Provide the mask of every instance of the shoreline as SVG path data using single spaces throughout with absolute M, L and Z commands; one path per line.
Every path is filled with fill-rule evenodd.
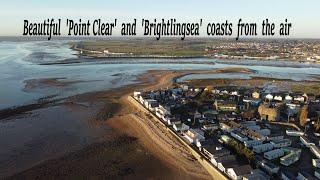
M 159 129 L 163 129 L 161 131 L 170 132 L 168 133 L 174 137 L 170 137 L 176 139 L 184 146 L 185 146 L 192 155 L 193 156 L 191 160 L 195 159 L 197 161 L 206 169 L 212 178 L 213 179 L 216 177 L 220 177 L 217 179 L 228 179 L 226 176 L 213 167 L 211 163 L 204 158 L 188 144 L 171 129 L 166 126 L 161 120 L 144 107 L 135 99 L 131 96 L 128 96 L 128 102 L 129 102 L 137 108 L 137 110 L 142 111 L 149 114 L 152 117 L 144 120 L 147 121 L 154 121 L 150 123 L 160 124 L 162 124 L 158 126 Z M 138 122 L 142 123 L 143 119 L 141 117 L 140 120 L 136 119 Z M 185 169 L 186 173 L 190 171 L 186 170 Z M 145 122 L 146 125 L 149 122 Z
M 73 102 L 89 100 L 94 101 L 99 100 L 111 103 L 114 108 L 114 112 L 109 117 L 107 110 L 103 108 L 99 110 L 96 116 L 98 120 L 93 120 L 93 126 L 98 126 L 104 124 L 112 128 L 112 133 L 107 133 L 106 137 L 109 137 L 106 142 L 112 141 L 122 136 L 134 137 L 139 139 L 132 146 L 141 150 L 121 155 L 124 157 L 119 157 L 119 161 L 124 162 L 128 161 L 126 164 L 120 163 L 118 170 L 129 164 L 135 164 L 128 167 L 132 173 L 125 174 L 125 177 L 130 177 L 133 179 L 162 177 L 172 179 L 210 179 L 208 173 L 203 169 L 201 165 L 193 162 L 191 164 L 189 159 L 184 156 L 180 157 L 181 151 L 176 151 L 168 156 L 160 156 L 156 152 L 163 152 L 171 146 L 161 146 L 155 145 L 153 140 L 145 136 L 144 132 L 137 128 L 134 119 L 135 110 L 127 106 L 126 98 L 128 94 L 132 93 L 134 89 L 151 89 L 164 88 L 171 85 L 173 77 L 185 72 L 153 70 L 145 73 L 138 77 L 138 83 L 134 85 L 128 85 L 121 88 L 98 92 L 94 92 L 70 97 L 67 101 Z M 88 169 L 95 167 L 94 171 L 90 172 L 85 171 L 81 174 L 86 177 L 89 177 L 102 168 L 98 165 L 94 163 L 101 161 L 108 164 L 116 156 L 107 155 L 103 154 L 98 156 L 106 156 L 98 161 L 93 159 L 97 156 L 91 153 L 104 147 L 103 143 L 100 145 L 92 146 L 90 145 L 86 148 L 72 153 L 74 158 L 68 158 L 69 154 L 66 154 L 61 157 L 54 157 L 50 160 L 40 161 L 33 166 L 8 177 L 8 179 L 19 179 L 19 177 L 25 177 L 34 178 L 37 173 L 43 178 L 52 177 L 74 177 L 79 175 L 75 173 L 63 174 L 64 169 L 73 169 L 83 171 L 83 168 Z M 89 153 L 92 155 L 86 155 L 89 159 L 91 163 L 85 163 L 86 160 L 83 159 L 83 153 Z M 123 144 L 118 151 L 123 151 L 129 145 Z M 160 134 L 164 143 L 171 140 Z M 179 159 L 182 163 L 177 165 L 175 155 L 178 155 Z M 184 169 L 192 169 L 193 173 L 186 173 Z M 161 174 L 163 169 L 169 173 L 165 175 Z M 140 152 L 145 152 L 144 154 L 140 154 L 138 159 L 131 157 L 137 157 Z M 149 169 L 147 173 L 143 171 Z M 57 169 L 57 166 L 62 167 Z M 104 176 L 108 177 L 106 173 Z M 174 145 L 178 147 L 179 145 Z
M 146 116 L 128 103 L 127 98 L 134 90 L 149 90 L 165 88 L 172 86 L 175 82 L 175 78 L 192 73 L 208 73 L 231 72 L 237 71 L 244 73 L 252 73 L 251 69 L 241 68 L 237 68 L 233 69 L 227 68 L 222 69 L 200 70 L 151 70 L 144 73 L 138 77 L 136 84 L 127 85 L 120 88 L 78 95 L 67 98 L 66 102 L 77 104 L 77 101 L 102 101 L 108 104 L 109 108 L 102 107 L 97 113 L 91 123 L 97 126 L 105 124 L 112 129 L 112 133 L 107 133 L 107 137 L 111 136 L 111 139 L 117 139 L 117 137 L 125 136 L 137 138 L 136 145 L 133 146 L 148 155 L 150 159 L 146 159 L 145 163 L 139 161 L 140 165 L 146 168 L 145 166 L 151 166 L 154 168 L 150 172 L 161 177 L 162 169 L 167 169 L 169 172 L 166 177 L 177 179 L 212 179 L 208 172 L 204 169 L 200 163 L 194 161 L 193 155 L 180 143 L 175 140 L 157 126 L 160 124 L 148 123 Z M 12 176 L 13 179 L 24 176 L 29 177 L 34 177 L 35 171 L 41 171 L 44 177 L 64 177 L 67 175 L 61 175 L 61 171 L 55 172 L 53 167 L 60 166 L 70 166 L 77 170 L 79 162 L 85 169 L 87 166 L 82 164 L 84 160 L 73 164 L 71 160 L 67 158 L 70 154 L 66 154 L 61 158 L 56 158 L 43 162 L 39 162 L 39 164 Z M 133 178 L 150 176 L 150 174 L 129 173 L 128 176 Z M 90 152 L 105 147 L 98 145 L 93 147 L 89 146 L 84 150 Z M 89 163 L 90 168 L 95 167 L 96 160 L 92 160 L 96 155 L 92 154 L 88 157 L 94 165 Z M 106 155 L 106 157 L 100 160 L 109 163 L 111 157 Z M 153 166 L 156 161 L 162 164 L 160 169 Z M 129 158 L 132 153 L 126 154 L 119 158 Z M 135 165 L 130 166 L 132 172 L 138 172 L 138 169 L 132 169 Z M 83 176 L 90 176 L 92 172 L 86 172 Z M 66 177 L 73 177 L 77 174 L 71 174 Z M 126 149 L 126 143 L 120 147 Z M 82 154 L 78 154 L 78 158 L 82 158 Z M 73 153 L 76 154 L 82 152 L 81 150 Z M 41 169 L 42 166 L 49 167 L 49 169 L 45 168 Z M 174 152 L 169 150 L 175 148 Z M 138 163 L 134 160 L 133 164 Z M 247 81 L 239 80 L 245 83 Z M 214 80 L 208 83 L 215 82 Z M 123 162 L 128 161 L 123 159 Z M 100 169 L 100 166 L 95 169 Z

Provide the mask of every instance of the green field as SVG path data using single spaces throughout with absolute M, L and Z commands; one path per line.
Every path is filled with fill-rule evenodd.
M 116 40 L 92 40 L 76 42 L 72 42 L 71 45 L 76 48 L 81 49 L 92 51 L 97 51 L 102 52 L 107 49 L 111 53 L 122 53 L 136 55 L 143 55 L 166 56 L 174 56 L 191 57 L 195 57 L 204 56 L 206 53 L 205 48 L 214 42 L 204 39 L 200 39 L 186 40 L 182 41 L 179 39 L 163 39 L 156 41 L 153 39 L 149 39 L 143 38 L 145 39 Z M 91 52 L 85 52 L 89 54 Z

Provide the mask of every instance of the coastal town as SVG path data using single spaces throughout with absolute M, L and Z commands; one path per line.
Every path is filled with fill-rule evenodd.
M 177 139 L 185 144 L 202 165 L 211 167 L 205 169 L 217 171 L 227 179 L 320 179 L 320 107 L 320 94 L 281 91 L 267 87 L 252 88 L 235 86 L 219 86 L 195 87 L 185 84 L 178 84 L 171 88 L 148 91 L 134 91 L 130 98 L 137 103 L 137 109 L 144 108 L 146 116 L 158 123 L 162 124 L 165 129 L 174 135 Z

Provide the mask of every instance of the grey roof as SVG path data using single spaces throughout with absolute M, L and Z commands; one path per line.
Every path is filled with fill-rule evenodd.
M 244 165 L 240 166 L 237 166 L 233 168 L 234 172 L 238 175 L 242 175 L 249 174 L 251 173 L 252 169 L 250 165 Z

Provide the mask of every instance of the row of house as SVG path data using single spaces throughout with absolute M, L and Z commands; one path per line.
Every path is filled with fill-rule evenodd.
M 278 135 L 278 133 L 271 134 L 271 125 L 262 121 L 255 121 L 260 117 L 255 115 L 247 116 L 252 118 L 243 118 L 246 111 L 251 107 L 255 107 L 263 118 L 268 120 L 280 118 L 279 107 L 284 104 L 287 106 L 298 106 L 298 100 L 294 97 L 290 100 L 291 95 L 281 96 L 282 100 L 278 94 L 269 94 L 274 97 L 255 91 L 249 96 L 245 96 L 238 91 L 234 90 L 229 91 L 225 89 L 221 91 L 217 89 L 210 91 L 219 95 L 210 95 L 205 97 L 215 98 L 215 102 L 213 106 L 205 101 L 195 106 L 195 108 L 186 105 L 193 101 L 193 98 L 199 98 L 198 94 L 203 92 L 201 88 L 191 88 L 183 85 L 181 88 L 168 89 L 159 91 L 143 92 L 134 92 L 134 98 L 141 103 L 181 137 L 192 146 L 200 151 L 211 163 L 215 167 L 232 179 L 252 179 L 269 176 L 262 174 L 265 172 L 271 175 L 279 172 L 280 167 L 272 163 L 275 161 L 284 166 L 289 166 L 296 162 L 300 159 L 301 150 L 299 149 L 290 147 L 292 143 L 290 139 L 285 139 L 283 135 Z M 223 144 L 234 140 L 242 144 L 255 154 L 254 160 L 256 164 L 263 172 L 256 170 L 252 170 L 251 166 L 238 161 L 236 157 Z M 301 142 L 307 146 L 320 160 L 320 152 L 318 148 L 304 137 L 304 133 L 299 131 L 287 130 L 286 133 L 289 136 L 300 136 Z M 220 137 L 219 143 L 212 143 L 215 136 Z M 269 97 L 269 103 L 268 101 L 261 104 L 262 97 L 266 98 Z M 261 106 L 266 106 L 266 108 L 259 110 Z M 176 112 L 189 112 L 180 114 Z M 209 91 L 210 87 L 203 90 Z M 179 109 L 179 107 L 187 109 Z M 261 157 L 261 159 L 255 157 Z
M 263 129 L 254 121 L 246 121 L 238 123 L 234 121 L 229 122 L 225 122 L 219 124 L 222 130 L 227 133 L 233 138 L 244 144 L 247 148 L 252 149 L 252 151 L 259 156 L 255 156 L 257 167 L 259 167 L 271 175 L 274 174 L 278 174 L 280 167 L 270 162 L 280 158 L 280 164 L 285 166 L 289 166 L 293 164 L 299 160 L 301 153 L 301 149 L 294 148 L 290 147 L 292 145 L 292 141 L 289 139 L 285 139 L 283 135 L 275 135 L 271 136 L 271 131 L 267 128 L 268 132 L 263 135 L 257 136 L 256 133 Z M 300 132 L 294 132 L 289 130 L 289 134 L 295 134 Z M 261 154 L 262 156 L 258 155 Z
M 226 174 L 230 178 L 234 180 L 247 179 L 252 179 L 253 177 L 260 176 L 258 175 L 258 171 L 253 171 L 253 170 L 250 165 L 246 164 L 243 165 L 238 163 L 236 160 L 236 156 L 231 154 L 230 151 L 224 148 L 220 145 L 214 144 L 215 145 L 206 146 L 202 147 L 202 150 L 205 155 L 210 159 L 210 162 L 222 172 Z

